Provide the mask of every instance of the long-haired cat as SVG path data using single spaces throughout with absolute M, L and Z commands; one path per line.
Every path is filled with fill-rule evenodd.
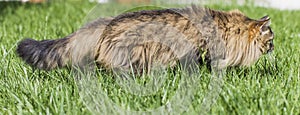
M 258 60 L 262 55 L 272 51 L 274 49 L 273 40 L 274 35 L 270 27 L 270 18 L 265 16 L 257 20 L 249 18 L 237 10 L 227 12 L 214 10 L 207 8 L 203 8 L 193 5 L 190 7 L 184 8 L 140 11 L 138 12 L 125 13 L 115 17 L 101 18 L 86 25 L 77 31 L 64 38 L 53 40 L 48 40 L 38 41 L 31 39 L 24 39 L 18 44 L 17 53 L 24 61 L 32 66 L 40 69 L 49 70 L 59 67 L 64 67 L 68 65 L 73 65 L 84 66 L 85 63 L 95 62 L 103 68 L 112 69 L 116 68 L 126 70 L 133 68 L 138 71 L 145 70 L 149 70 L 157 65 L 173 66 L 182 60 L 188 61 L 192 60 L 200 63 L 203 60 L 212 65 L 222 68 L 230 66 L 249 66 Z M 213 64 L 216 57 L 218 62 Z

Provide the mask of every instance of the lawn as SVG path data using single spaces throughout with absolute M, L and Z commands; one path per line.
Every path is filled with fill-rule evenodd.
M 96 14 L 101 14 L 101 16 L 115 16 L 130 9 L 137 7 L 137 5 L 131 5 L 105 4 L 98 6 L 100 12 L 89 12 L 97 4 L 86 1 L 74 0 L 60 1 L 56 0 L 46 4 L 24 4 L 13 2 L 5 3 L 0 1 L 0 110 L 0 114 L 92 114 L 94 110 L 87 101 L 90 99 L 83 98 L 82 91 L 79 87 L 78 82 L 70 71 L 66 69 L 60 69 L 46 72 L 46 71 L 33 70 L 30 66 L 26 65 L 15 53 L 17 42 L 27 37 L 39 40 L 61 38 L 75 31 L 79 28 L 88 20 L 86 16 L 91 17 Z M 265 15 L 270 15 L 272 22 L 271 26 L 275 34 L 274 45 L 275 43 L 275 50 L 271 55 L 267 55 L 263 57 L 253 66 L 246 68 L 234 68 L 228 69 L 222 79 L 223 83 L 220 91 L 213 105 L 208 107 L 207 113 L 212 114 L 300 114 L 300 70 L 299 66 L 300 50 L 300 22 L 300 11 L 283 11 L 253 6 L 249 5 L 245 6 L 240 6 L 234 5 L 230 6 L 220 5 L 208 5 L 210 8 L 222 10 L 239 9 L 251 18 L 259 18 Z M 173 96 L 181 92 L 178 80 L 188 76 L 182 75 L 171 75 L 171 72 L 163 76 L 168 78 L 156 94 L 143 96 L 129 94 L 122 89 L 117 83 L 115 78 L 108 74 L 104 73 L 100 73 L 96 82 L 100 84 L 103 92 L 107 95 L 101 107 L 102 114 L 109 113 L 120 113 L 124 110 L 131 111 L 152 111 L 171 102 Z M 186 114 L 202 112 L 203 98 L 207 97 L 207 88 L 211 82 L 211 74 L 205 67 L 198 72 L 201 76 L 201 82 L 197 83 L 195 90 L 198 90 L 192 96 L 190 105 L 186 106 L 184 102 L 177 102 L 186 108 L 182 114 Z M 154 4 L 155 6 L 172 7 L 181 7 L 178 5 L 172 5 Z M 171 113 L 179 108 L 171 108 L 166 107 L 165 110 Z M 108 102 L 111 102 L 120 109 L 111 109 L 116 106 L 109 106 Z M 146 82 L 141 79 L 136 82 Z

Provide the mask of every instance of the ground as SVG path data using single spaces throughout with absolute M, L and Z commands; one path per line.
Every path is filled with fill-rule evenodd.
M 96 4 L 85 1 L 79 2 L 80 0 L 73 1 L 68 0 L 66 1 L 58 1 L 42 4 L 1 3 L 0 18 L 0 105 L 0 113 L 5 114 L 40 114 L 92 114 L 92 112 L 88 107 L 80 96 L 80 91 L 74 77 L 70 74 L 69 70 L 63 69 L 46 72 L 44 71 L 34 70 L 23 62 L 15 53 L 17 42 L 24 38 L 29 37 L 39 40 L 61 38 L 73 32 L 82 26 L 86 22 L 85 18 Z M 300 48 L 300 26 L 299 21 L 300 15 L 300 11 L 283 11 L 274 9 L 251 6 L 243 6 L 233 5 L 229 6 L 221 5 L 206 5 L 211 8 L 222 10 L 239 9 L 248 16 L 254 18 L 259 18 L 265 15 L 270 15 L 272 22 L 271 26 L 275 34 L 274 45 L 275 43 L 275 49 L 273 53 L 262 58 L 253 66 L 246 68 L 237 68 L 229 69 L 223 77 L 223 82 L 222 89 L 215 102 L 208 112 L 211 114 L 300 114 L 300 105 L 299 101 L 300 93 L 300 76 L 299 61 L 300 53 L 298 49 Z M 158 94 L 140 97 L 135 95 L 127 94 L 116 83 L 113 77 L 104 74 L 99 76 L 99 83 L 101 83 L 105 92 L 112 101 L 118 106 L 124 109 L 131 110 L 151 110 L 164 105 L 175 95 L 177 88 L 177 82 L 170 85 L 177 76 L 169 76 L 169 81 L 160 89 Z M 194 94 L 190 110 L 200 111 L 200 107 L 211 77 L 210 73 L 206 68 L 201 71 L 201 81 L 197 87 L 199 91 Z M 100 8 L 102 16 L 114 16 L 120 13 L 136 6 L 130 6 L 114 4 L 103 4 Z M 173 7 L 178 7 L 181 5 L 172 5 L 154 4 L 158 6 Z

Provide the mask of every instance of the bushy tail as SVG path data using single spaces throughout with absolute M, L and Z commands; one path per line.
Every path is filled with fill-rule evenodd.
M 59 67 L 63 67 L 68 65 L 72 66 L 79 67 L 87 65 L 94 60 L 95 55 L 95 48 L 100 46 L 97 45 L 100 36 L 101 36 L 102 32 L 110 22 L 113 18 L 106 18 L 104 19 L 99 19 L 94 22 L 88 24 L 77 31 L 61 39 L 37 41 L 32 39 L 25 39 L 20 42 L 17 47 L 17 54 L 27 63 L 36 68 L 47 70 L 50 70 Z
M 69 60 L 69 54 L 68 47 L 67 42 L 68 44 L 68 38 L 61 38 L 63 39 L 52 40 L 48 40 L 38 41 L 31 39 L 25 39 L 20 42 L 19 43 L 17 47 L 17 54 L 27 63 L 36 68 L 37 68 L 45 70 L 50 70 L 55 68 L 60 67 L 66 66 Z

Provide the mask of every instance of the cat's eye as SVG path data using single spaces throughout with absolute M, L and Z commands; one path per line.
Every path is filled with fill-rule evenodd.
M 269 28 L 267 26 L 263 26 L 261 29 L 263 33 L 264 32 L 268 31 Z
M 265 42 L 272 44 L 273 43 L 273 39 L 270 39 Z

